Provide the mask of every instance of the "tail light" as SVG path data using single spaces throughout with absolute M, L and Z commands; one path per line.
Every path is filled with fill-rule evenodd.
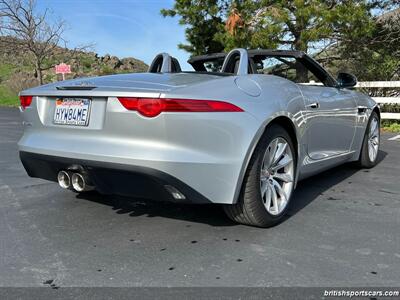
M 30 106 L 33 98 L 33 96 L 19 96 L 20 100 L 20 104 L 23 109 L 24 109 Z
M 243 110 L 233 104 L 227 102 L 210 100 L 179 99 L 161 98 L 148 98 L 118 97 L 120 103 L 127 109 L 137 111 L 144 116 L 149 117 L 154 117 L 163 112 L 243 112 Z

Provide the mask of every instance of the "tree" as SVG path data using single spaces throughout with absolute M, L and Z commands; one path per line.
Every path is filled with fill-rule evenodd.
M 376 24 L 371 34 L 367 36 L 359 36 L 350 42 L 345 41 L 336 47 L 331 49 L 320 55 L 317 59 L 323 62 L 325 66 L 332 72 L 341 71 L 349 72 L 355 74 L 360 81 L 373 81 L 377 80 L 382 81 L 400 80 L 400 8 L 375 18 Z M 396 97 L 400 95 L 398 89 L 382 88 L 364 90 L 371 96 L 384 97 Z M 331 58 L 336 57 L 341 58 L 336 60 Z M 385 107 L 393 106 L 387 104 Z
M 181 15 L 180 23 L 188 26 L 186 31 L 190 45 L 197 45 L 195 53 L 189 45 L 185 49 L 194 54 L 207 53 L 207 41 L 211 40 L 220 43 L 226 51 L 236 47 L 255 48 L 281 48 L 316 53 L 343 42 L 350 43 L 362 36 L 369 36 L 374 32 L 375 22 L 372 16 L 373 10 L 390 8 L 397 0 L 360 0 L 356 1 L 342 0 L 330 0 L 326 1 L 316 0 L 252 0 L 210 1 L 205 7 L 212 8 L 212 16 L 218 16 L 222 19 L 212 28 L 206 28 L 202 27 L 202 22 L 210 18 L 201 11 L 205 8 L 198 5 L 196 0 L 176 0 L 173 9 L 167 11 L 169 16 Z M 240 25 L 236 28 L 220 26 L 230 19 L 234 14 L 236 18 L 235 23 Z M 305 81 L 307 74 L 302 66 L 298 65 L 298 76 Z M 210 36 L 201 44 L 202 35 L 195 36 L 197 32 L 205 33 L 205 29 Z M 239 23 L 237 19 L 238 15 L 241 19 Z M 218 8 L 219 12 L 214 11 Z
M 63 20 L 49 23 L 48 18 L 48 9 L 42 13 L 36 12 L 35 5 L 35 0 L 0 0 L 0 34 L 6 38 L 0 39 L 0 46 L 4 49 L 14 52 L 24 52 L 28 55 L 29 59 L 35 70 L 35 76 L 37 77 L 39 84 L 43 84 L 43 71 L 51 68 L 55 65 L 61 44 L 66 48 L 67 42 L 62 38 L 65 28 L 65 24 Z M 63 57 L 63 61 L 67 61 L 72 58 L 74 54 L 89 47 L 89 46 L 75 48 L 71 53 L 69 57 Z
M 187 27 L 185 31 L 186 38 L 189 44 L 179 44 L 178 47 L 194 55 L 198 55 L 210 53 L 220 52 L 224 50 L 224 46 L 220 41 L 216 40 L 216 34 L 224 27 L 223 17 L 223 13 L 226 9 L 226 6 L 229 1 L 210 0 L 177 0 L 173 8 L 161 10 L 161 14 L 165 17 L 169 16 L 173 17 L 177 15 L 181 16 L 179 23 Z
M 356 37 L 350 42 L 343 42 L 340 46 L 335 49 L 342 58 L 344 62 L 337 62 L 336 65 L 342 69 L 357 73 L 361 80 L 385 80 L 387 81 L 400 79 L 400 8 L 377 17 L 376 23 L 371 34 L 366 36 L 360 36 Z

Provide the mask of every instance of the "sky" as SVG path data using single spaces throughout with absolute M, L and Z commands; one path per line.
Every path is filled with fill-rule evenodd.
M 66 21 L 67 27 L 64 36 L 70 48 L 85 44 L 94 44 L 93 50 L 102 56 L 106 54 L 115 55 L 119 57 L 134 57 L 150 64 L 153 58 L 160 52 L 166 52 L 178 59 L 183 70 L 190 70 L 191 68 L 186 62 L 189 57 L 188 53 L 177 48 L 177 44 L 185 42 L 184 27 L 178 24 L 178 18 L 162 17 L 159 9 L 173 7 L 174 0 L 37 0 L 37 10 L 43 11 L 47 8 L 50 13 L 49 17 L 53 19 L 60 18 Z

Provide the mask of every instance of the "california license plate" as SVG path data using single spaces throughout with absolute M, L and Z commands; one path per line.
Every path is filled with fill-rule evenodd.
M 56 100 L 56 105 L 54 115 L 54 120 L 53 118 L 55 124 L 71 125 L 78 126 L 87 126 L 89 123 L 91 100 L 83 98 L 64 98 Z

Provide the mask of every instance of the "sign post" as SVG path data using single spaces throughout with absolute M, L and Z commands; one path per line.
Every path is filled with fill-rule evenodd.
M 67 74 L 71 73 L 71 65 L 68 65 L 64 63 L 62 63 L 60 64 L 55 66 L 55 70 L 56 74 L 62 74 L 63 80 L 65 80 L 65 74 Z

